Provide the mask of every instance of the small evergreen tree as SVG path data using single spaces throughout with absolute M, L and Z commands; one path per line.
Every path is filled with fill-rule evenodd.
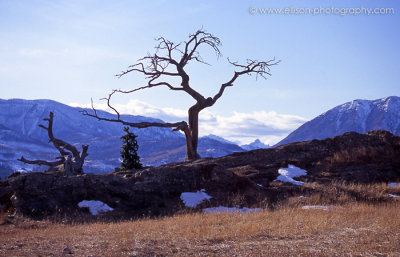
M 134 133 L 129 131 L 129 127 L 124 127 L 124 132 L 126 132 L 126 134 L 120 138 L 124 144 L 120 147 L 122 148 L 121 153 L 122 160 L 121 165 L 121 170 L 123 171 L 131 169 L 138 169 L 142 168 L 142 164 L 140 162 L 140 158 L 137 152 L 139 147 L 136 138 L 137 137 Z

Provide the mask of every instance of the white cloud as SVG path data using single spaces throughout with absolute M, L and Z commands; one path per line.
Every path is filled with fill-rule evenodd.
M 235 112 L 229 116 L 215 114 L 206 109 L 200 113 L 199 130 L 200 136 L 213 134 L 241 144 L 247 144 L 259 138 L 263 143 L 272 145 L 278 142 L 287 136 L 291 132 L 307 121 L 307 119 L 296 115 L 280 114 L 274 111 L 256 111 L 249 113 Z M 139 100 L 132 100 L 126 104 L 115 104 L 114 107 L 122 114 L 126 114 L 146 116 L 161 119 L 168 122 L 174 122 L 182 120 L 187 120 L 187 110 L 178 109 L 169 107 L 165 108 L 158 107 Z M 95 104 L 95 108 L 108 111 L 111 111 L 104 102 L 99 104 Z M 77 104 L 71 104 L 72 106 L 89 107 L 88 105 L 84 106 Z
M 307 121 L 305 118 L 299 116 L 283 114 L 279 114 L 273 111 L 268 112 L 264 111 L 254 111 L 256 112 L 248 113 L 234 112 L 233 116 L 223 116 L 217 115 L 216 120 L 200 123 L 200 129 L 202 130 L 202 134 L 214 134 L 233 141 L 238 141 L 242 144 L 251 142 L 258 138 L 264 143 L 269 144 L 274 144 L 276 143 L 302 124 Z

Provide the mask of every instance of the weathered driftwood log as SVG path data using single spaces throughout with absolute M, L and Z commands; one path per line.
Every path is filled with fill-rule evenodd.
M 82 152 L 80 152 L 72 145 L 60 139 L 55 138 L 53 132 L 53 119 L 54 115 L 51 111 L 49 117 L 43 120 L 48 121 L 48 127 L 40 124 L 39 127 L 45 129 L 48 133 L 49 138 L 49 142 L 52 142 L 54 146 L 59 152 L 60 156 L 56 157 L 57 161 L 33 160 L 27 160 L 22 156 L 18 160 L 24 163 L 30 164 L 43 165 L 50 166 L 45 172 L 61 172 L 67 175 L 71 175 L 81 173 L 83 173 L 83 166 L 85 158 L 87 157 L 88 145 L 82 145 Z

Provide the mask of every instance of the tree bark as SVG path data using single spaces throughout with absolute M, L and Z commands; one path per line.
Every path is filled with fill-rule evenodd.
M 192 138 L 190 130 L 188 126 L 187 125 L 183 128 L 178 128 L 184 132 L 186 141 L 186 156 L 185 161 L 188 161 L 197 159 L 196 156 L 198 156 L 197 151 L 197 149 L 194 149 L 192 145 Z M 174 129 L 174 130 L 178 130 L 179 129 Z
M 190 138 L 192 153 L 193 151 L 193 159 L 197 159 L 201 157 L 200 156 L 197 151 L 198 147 L 198 121 L 200 109 L 198 104 L 196 104 L 189 108 L 188 115 L 189 126 L 190 134 L 191 138 Z

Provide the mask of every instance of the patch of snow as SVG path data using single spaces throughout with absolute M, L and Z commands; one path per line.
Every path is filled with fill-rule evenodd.
M 195 208 L 198 204 L 202 203 L 204 200 L 208 200 L 212 198 L 212 197 L 205 192 L 205 189 L 201 189 L 200 191 L 194 192 L 183 192 L 180 197 L 186 207 L 191 207 Z
M 32 169 L 20 168 L 21 169 L 17 169 L 16 172 L 24 173 L 28 173 L 33 172 Z
M 400 183 L 392 182 L 390 183 L 388 183 L 388 187 L 395 187 L 400 186 Z
M 307 175 L 307 171 L 299 168 L 293 165 L 289 165 L 288 168 L 282 168 L 278 170 L 279 175 L 280 174 L 276 180 L 275 178 L 275 181 L 279 181 L 286 182 L 301 186 L 302 184 L 303 186 L 304 182 L 294 180 L 293 178 L 305 175 Z
M 103 202 L 102 201 L 92 200 L 84 200 L 78 203 L 79 208 L 80 207 L 88 207 L 92 215 L 97 215 L 97 214 L 106 212 L 111 211 L 114 209 L 112 208 Z
M 264 187 L 260 184 L 257 184 L 257 186 L 262 187 Z
M 327 211 L 331 209 L 343 209 L 343 207 L 337 206 L 332 206 L 316 205 L 311 205 L 307 206 L 302 206 L 302 209 L 307 210 L 323 210 Z
M 302 209 L 307 210 L 313 209 L 322 210 L 328 211 L 329 209 L 329 207 L 327 206 L 311 205 L 313 206 L 303 206 Z
M 389 197 L 396 198 L 400 197 L 399 195 L 392 194 L 388 194 Z
M 387 112 L 389 108 L 389 103 L 391 99 L 392 98 L 387 97 L 382 99 L 381 100 L 383 104 L 383 106 L 382 106 L 384 111 Z
M 228 207 L 221 206 L 217 207 L 206 208 L 203 210 L 207 213 L 224 213 L 228 212 L 233 213 L 250 213 L 260 211 L 263 209 L 259 208 L 249 208 L 245 207 L 241 208 L 235 207 Z
M 306 196 L 302 195 L 300 196 L 298 197 L 300 198 L 308 198 Z

